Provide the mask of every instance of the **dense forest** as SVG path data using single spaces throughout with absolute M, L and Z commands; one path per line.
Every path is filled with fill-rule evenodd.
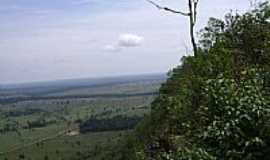
M 135 117 L 127 117 L 119 116 L 115 116 L 115 117 L 107 119 L 99 119 L 91 118 L 84 122 L 80 124 L 80 132 L 83 133 L 91 132 L 104 131 L 129 130 L 135 129 L 134 128 L 142 118 L 134 116 Z
M 122 148 L 116 151 L 121 155 L 119 159 L 128 160 L 136 159 L 163 160 L 256 160 L 265 160 L 270 159 L 270 78 L 270 7 L 268 2 L 263 3 L 259 3 L 246 13 L 242 14 L 232 12 L 227 14 L 224 20 L 213 18 L 210 19 L 207 26 L 200 33 L 197 55 L 183 57 L 180 65 L 168 73 L 169 77 L 160 89 L 159 95 L 154 101 L 151 106 L 151 114 L 144 119 L 137 127 L 135 132 L 131 135 L 127 137 L 126 143 L 122 145 Z

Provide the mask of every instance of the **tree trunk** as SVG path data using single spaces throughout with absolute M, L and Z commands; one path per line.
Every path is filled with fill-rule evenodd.
M 189 0 L 189 7 L 190 13 L 189 17 L 190 19 L 190 36 L 193 49 L 194 54 L 195 58 L 198 54 L 198 51 L 196 42 L 194 34 L 195 21 L 196 15 L 197 17 L 196 12 L 197 12 L 193 5 L 195 5 L 192 2 L 192 0 Z

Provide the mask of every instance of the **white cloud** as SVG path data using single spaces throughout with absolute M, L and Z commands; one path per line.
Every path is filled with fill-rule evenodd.
M 141 45 L 142 45 L 144 38 L 138 35 L 132 34 L 121 34 L 117 40 L 116 43 L 108 45 L 107 44 L 104 48 L 104 50 L 113 52 L 117 52 L 124 48 L 137 47 Z
M 118 45 L 121 47 L 133 47 L 140 46 L 142 43 L 144 38 L 140 36 L 133 34 L 122 34 L 121 36 L 120 34 L 118 41 Z
M 115 45 L 106 45 L 104 48 L 105 51 L 113 52 L 117 52 L 121 50 L 121 48 Z

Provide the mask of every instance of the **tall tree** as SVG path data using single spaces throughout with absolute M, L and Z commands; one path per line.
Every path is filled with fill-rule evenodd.
M 145 0 L 147 1 L 156 7 L 161 10 L 164 10 L 172 13 L 179 14 L 186 17 L 189 17 L 190 34 L 191 42 L 193 48 L 194 56 L 197 56 L 198 54 L 198 49 L 197 44 L 195 38 L 194 32 L 197 19 L 197 10 L 198 4 L 200 0 L 188 0 L 188 12 L 184 12 L 172 9 L 171 8 L 162 6 L 158 4 L 151 0 Z

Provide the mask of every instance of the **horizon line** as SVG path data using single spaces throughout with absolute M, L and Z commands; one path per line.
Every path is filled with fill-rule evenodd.
M 167 72 L 151 72 L 149 73 L 144 73 L 130 74 L 114 75 L 116 76 L 111 75 L 103 76 L 88 77 L 66 78 L 60 78 L 44 80 L 31 81 L 19 82 L 14 82 L 9 83 L 9 82 L 5 83 L 1 83 L 0 81 L 0 87 L 16 85 L 26 85 L 31 84 L 46 83 L 50 83 L 64 81 L 82 80 L 93 79 L 105 79 L 114 78 L 129 77 L 142 76 L 161 75 L 167 75 Z

